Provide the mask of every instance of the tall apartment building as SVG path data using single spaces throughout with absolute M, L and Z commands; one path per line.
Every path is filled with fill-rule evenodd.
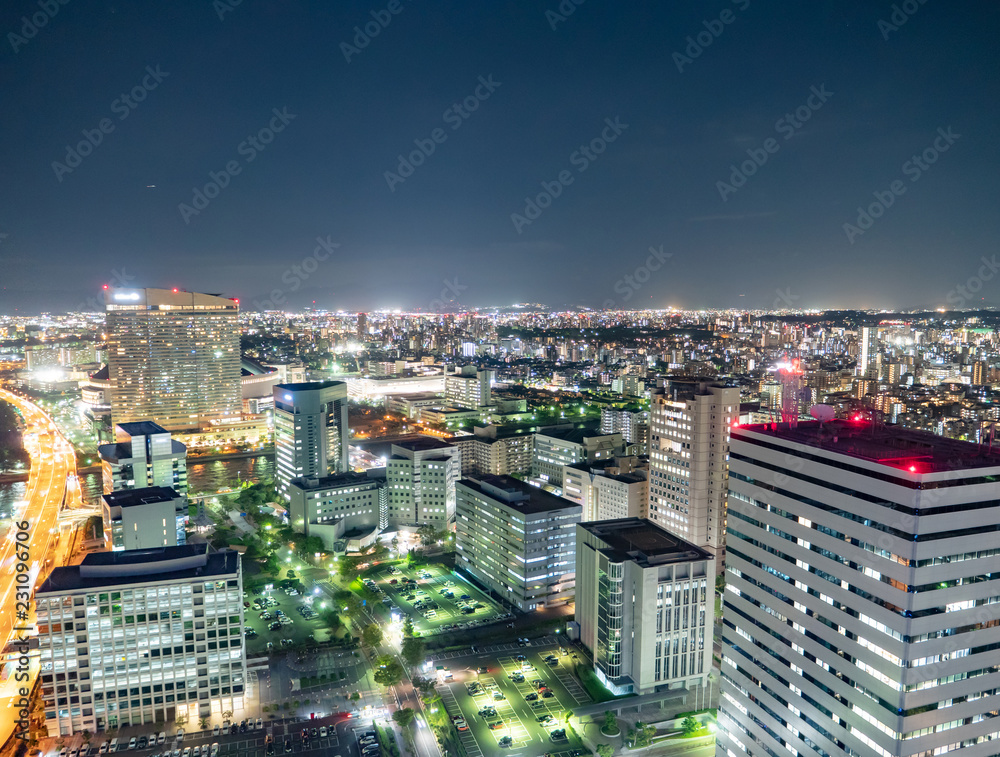
M 445 376 L 445 397 L 446 403 L 472 409 L 489 406 L 491 402 L 491 372 L 487 370 L 479 370 L 473 364 L 462 368 L 459 374 Z
M 878 381 L 881 367 L 881 356 L 879 346 L 878 331 L 876 327 L 863 326 L 859 330 L 858 360 L 856 372 L 859 377 Z
M 98 453 L 102 462 L 103 494 L 125 490 L 152 487 L 164 487 L 173 489 L 180 495 L 187 495 L 186 445 L 171 438 L 170 432 L 152 421 L 122 423 L 115 426 L 115 444 L 99 445 Z
M 358 541 L 354 550 L 349 542 L 347 551 L 355 551 L 371 546 L 380 531 L 388 525 L 388 494 L 385 468 L 375 468 L 362 473 L 348 472 L 332 476 L 299 478 L 291 480 L 289 488 L 289 519 L 293 529 L 308 536 L 319 536 L 331 551 L 338 540 Z
M 112 288 L 105 291 L 109 378 L 112 385 L 111 399 L 113 424 L 150 420 L 171 431 L 198 431 L 213 422 L 239 421 L 241 417 L 239 301 L 212 295 L 161 289 L 134 289 Z
M 276 483 L 279 492 L 287 498 L 291 479 L 342 473 L 349 471 L 348 418 L 347 386 L 344 382 L 328 381 L 276 385 L 273 390 L 274 408 Z
M 583 522 L 610 520 L 624 518 L 643 518 L 647 516 L 649 504 L 648 464 L 642 463 L 636 458 L 620 458 L 596 464 L 580 463 L 564 466 L 562 496 L 582 506 Z
M 525 474 L 531 471 L 534 442 L 534 435 L 521 429 L 504 429 L 492 425 L 473 428 L 473 434 L 453 437 L 448 441 L 461 450 L 462 477 L 485 475 L 504 475 Z
M 575 565 L 575 525 L 580 522 L 581 506 L 508 476 L 484 476 L 479 479 L 462 479 L 456 486 L 456 566 L 465 570 L 490 591 L 521 612 L 569 603 L 573 598 Z
M 715 566 L 711 553 L 675 536 L 646 519 L 626 518 L 577 525 L 576 529 L 576 616 L 582 642 L 591 650 L 596 676 L 615 694 L 643 694 L 658 690 L 705 685 L 712 669 Z
M 708 381 L 672 381 L 664 389 L 656 391 L 651 400 L 650 486 L 650 519 L 662 527 L 699 546 L 706 548 L 716 556 L 717 568 L 722 570 L 728 485 L 728 456 L 731 425 L 739 418 L 739 388 Z
M 827 423 L 799 423 L 797 428 L 758 426 L 735 428 L 732 437 L 727 577 L 723 613 L 722 680 L 717 755 L 803 755 L 906 757 L 947 754 L 996 755 L 1000 732 L 996 715 L 997 643 L 1000 638 L 995 582 L 1000 544 L 996 513 L 1000 492 L 1000 456 L 975 445 L 896 427 L 835 420 Z
M 455 483 L 460 479 L 461 463 L 461 453 L 457 447 L 441 440 L 428 437 L 393 444 L 387 464 L 388 520 L 389 525 L 415 526 L 431 524 L 440 529 L 445 528 L 455 517 Z
M 533 480 L 541 485 L 562 488 L 563 466 L 581 462 L 590 463 L 612 459 L 623 454 L 625 449 L 621 433 L 606 434 L 596 431 L 574 428 L 564 430 L 552 429 L 536 432 L 535 437 L 531 474 Z
M 605 434 L 620 433 L 626 444 L 636 446 L 635 454 L 647 454 L 649 441 L 650 427 L 648 411 L 632 411 L 606 407 L 601 409 L 601 432 Z
M 170 721 L 184 713 L 192 723 L 214 711 L 242 708 L 247 682 L 240 555 L 232 550 L 207 554 L 205 545 L 186 545 L 156 549 L 88 554 L 79 565 L 55 568 L 36 594 L 41 691 L 49 737 Z
M 173 546 L 186 543 L 185 529 L 188 513 L 187 499 L 172 489 L 164 487 L 145 488 L 125 490 L 104 494 L 102 498 L 102 511 L 105 541 L 105 549 L 116 551 L 155 548 Z

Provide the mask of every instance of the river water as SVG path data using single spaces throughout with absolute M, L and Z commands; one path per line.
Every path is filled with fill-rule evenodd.
M 273 458 L 269 456 L 243 458 L 205 462 L 189 462 L 187 467 L 189 494 L 196 494 L 216 492 L 220 489 L 237 486 L 243 481 L 256 482 L 273 476 L 274 470 Z M 17 483 L 0 484 L 0 519 L 9 519 L 13 503 L 23 500 L 27 485 L 25 481 Z M 81 478 L 81 487 L 85 502 L 89 504 L 98 504 L 102 491 L 102 481 L 100 472 L 86 473 Z

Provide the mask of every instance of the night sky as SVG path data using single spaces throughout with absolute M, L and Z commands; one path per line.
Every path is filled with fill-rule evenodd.
M 934 0 L 771 3 L 754 0 L 672 3 L 442 1 L 280 2 L 221 0 L 121 3 L 9 0 L 0 12 L 0 91 L 4 96 L 0 155 L 0 313 L 63 311 L 95 302 L 103 283 L 184 288 L 239 297 L 244 306 L 435 309 L 540 302 L 553 307 L 925 307 L 1000 304 L 1000 213 L 1000 79 L 997 75 L 1000 10 L 996 3 Z M 974 297 L 955 293 L 973 278 Z

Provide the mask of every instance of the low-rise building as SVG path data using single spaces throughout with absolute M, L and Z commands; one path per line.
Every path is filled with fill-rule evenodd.
M 349 472 L 332 476 L 292 479 L 288 490 L 290 523 L 293 529 L 308 536 L 319 536 L 330 551 L 337 549 L 337 542 L 344 542 L 338 551 L 358 551 L 371 545 L 388 523 L 388 503 L 385 468 L 374 468 L 362 473 Z
M 102 502 L 105 548 L 114 551 L 167 547 L 186 543 L 185 528 L 188 514 L 187 499 L 168 487 L 148 487 L 150 488 L 123 490 L 103 495 Z
M 595 430 L 575 428 L 565 429 L 545 429 L 535 433 L 531 478 L 540 485 L 552 487 L 557 489 L 562 487 L 563 466 L 585 461 L 589 463 L 610 459 L 623 454 L 625 450 L 624 441 L 621 433 L 605 434 Z

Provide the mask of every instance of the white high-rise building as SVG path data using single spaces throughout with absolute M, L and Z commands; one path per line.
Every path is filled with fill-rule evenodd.
M 247 683 L 240 554 L 231 550 L 207 554 L 205 544 L 88 554 L 79 565 L 55 568 L 36 594 L 41 693 L 49 737 L 138 725 L 173 721 L 182 713 L 193 723 L 215 711 L 243 709 Z
M 163 487 L 124 490 L 102 495 L 102 511 L 106 549 L 116 551 L 174 546 L 186 543 L 185 526 L 188 514 L 187 500 L 172 489 Z
M 722 678 L 717 757 L 826 755 L 830 757 L 928 757 L 938 755 L 988 756 L 999 753 L 1000 723 L 996 717 L 1000 618 L 997 583 L 1000 549 L 997 503 L 1000 499 L 1000 455 L 973 444 L 891 426 L 834 420 L 826 423 L 804 422 L 793 429 L 760 425 L 734 429 L 731 446 L 730 507 L 722 639 Z
M 630 457 L 595 464 L 581 463 L 564 466 L 562 496 L 583 506 L 583 522 L 600 521 L 627 518 L 647 518 L 649 502 L 648 464 L 641 464 L 638 458 Z
M 279 492 L 287 497 L 289 484 L 294 479 L 304 477 L 321 477 L 349 471 L 347 386 L 344 382 L 328 381 L 276 385 L 273 390 L 274 408 L 276 483 Z
M 215 423 L 238 422 L 241 418 L 239 305 L 237 300 L 213 295 L 163 289 L 134 289 L 112 288 L 105 291 L 109 379 L 111 383 L 112 419 L 115 424 L 149 420 L 171 431 L 196 431 Z
M 859 377 L 878 381 L 881 365 L 881 356 L 879 348 L 878 332 L 876 327 L 863 326 L 859 330 L 859 354 L 856 372 Z
M 615 694 L 644 694 L 657 690 L 705 685 L 712 668 L 713 622 L 715 569 L 713 555 L 641 518 L 629 518 L 579 524 L 576 528 L 576 616 L 581 640 L 592 652 L 595 672 L 604 684 Z
M 651 413 L 649 518 L 660 526 L 713 553 L 720 571 L 725 543 L 725 517 L 727 499 L 729 438 L 731 426 L 739 417 L 739 388 L 708 381 L 670 381 L 666 389 L 658 390 L 651 398 Z
M 479 370 L 473 365 L 462 367 L 460 374 L 450 375 L 445 378 L 445 399 L 447 403 L 466 408 L 475 409 L 491 405 L 491 372 L 487 370 Z
M 581 517 L 581 506 L 508 476 L 484 476 L 478 479 L 463 479 L 457 485 L 456 548 L 456 566 L 467 571 L 486 587 L 522 613 L 572 602 L 576 567 L 574 530 Z
M 418 526 L 429 523 L 442 530 L 455 518 L 455 484 L 459 480 L 461 471 L 461 453 L 458 447 L 434 438 L 429 437 L 392 444 L 387 466 L 388 525 Z
M 116 443 L 98 446 L 98 453 L 102 462 L 103 490 L 105 494 L 123 490 L 153 487 L 164 487 L 174 489 L 178 494 L 187 495 L 186 445 L 171 438 L 170 432 L 155 423 L 144 421 L 118 424 L 115 428 Z

